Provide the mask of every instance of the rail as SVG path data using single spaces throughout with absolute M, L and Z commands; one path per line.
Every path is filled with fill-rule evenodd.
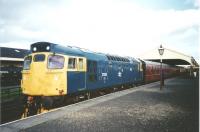
M 19 86 L 8 86 L 6 87 L 1 87 L 0 93 L 1 103 L 5 103 L 6 102 L 15 100 L 17 97 L 21 96 L 21 87 Z

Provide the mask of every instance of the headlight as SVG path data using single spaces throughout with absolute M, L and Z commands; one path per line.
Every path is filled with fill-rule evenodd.
M 35 47 L 33 47 L 33 51 L 36 51 L 38 49 Z
M 46 50 L 50 50 L 50 46 L 48 46 L 47 45 Z

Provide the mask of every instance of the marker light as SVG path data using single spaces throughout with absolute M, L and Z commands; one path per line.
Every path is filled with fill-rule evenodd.
M 48 46 L 47 45 L 46 50 L 50 50 L 50 46 Z
M 35 47 L 34 46 L 33 51 L 36 51 L 38 49 Z

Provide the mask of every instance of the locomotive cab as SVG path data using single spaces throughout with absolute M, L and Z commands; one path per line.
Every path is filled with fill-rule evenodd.
M 72 54 L 71 55 L 69 50 L 69 52 L 64 51 L 62 47 L 59 47 L 55 44 L 53 44 L 45 42 L 40 42 L 31 45 L 31 51 L 32 53 L 25 57 L 24 61 L 24 65 L 22 73 L 23 76 L 21 81 L 22 91 L 25 95 L 38 96 L 56 96 L 65 95 L 69 93 L 72 93 L 78 90 L 80 91 L 86 89 L 86 58 L 81 56 L 76 56 Z
M 67 79 L 66 78 L 66 67 L 65 60 L 68 59 L 64 56 L 59 54 L 54 54 L 46 52 L 41 52 L 37 53 L 34 53 L 24 58 L 24 68 L 22 72 L 23 75 L 22 80 L 22 90 L 24 94 L 38 96 L 50 96 L 66 94 L 67 92 L 66 85 L 66 81 L 62 81 Z

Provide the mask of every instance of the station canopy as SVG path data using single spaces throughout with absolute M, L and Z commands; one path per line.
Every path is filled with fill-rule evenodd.
M 198 68 L 199 66 L 199 65 L 192 56 L 186 55 L 184 54 L 170 49 L 164 48 L 164 54 L 162 56 L 162 62 L 166 64 L 173 65 L 189 65 L 193 67 L 194 68 Z M 158 48 L 154 49 L 144 53 L 145 54 L 140 55 L 140 58 L 146 60 L 157 62 L 160 62 L 160 57 L 161 59 L 159 52 L 158 53 Z
M 25 56 L 26 54 L 27 56 L 28 50 L 24 49 L 11 48 L 7 47 L 6 47 L 0 47 L 0 61 L 23 61 Z

